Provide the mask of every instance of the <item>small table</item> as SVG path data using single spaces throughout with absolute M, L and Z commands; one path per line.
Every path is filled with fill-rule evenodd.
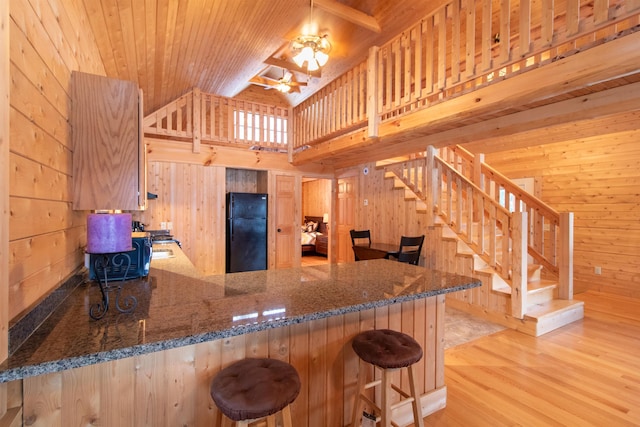
M 391 256 L 397 257 L 399 245 L 395 244 L 383 243 L 376 243 L 372 242 L 370 246 L 359 245 L 353 246 L 354 252 L 359 260 L 378 259 L 382 258 L 387 259 Z

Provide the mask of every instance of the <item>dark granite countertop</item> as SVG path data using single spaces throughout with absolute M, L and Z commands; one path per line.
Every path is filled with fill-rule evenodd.
M 173 250 L 175 257 L 152 260 L 149 277 L 123 282 L 123 296 L 134 295 L 139 302 L 135 312 L 128 314 L 120 313 L 112 307 L 101 320 L 92 320 L 88 314 L 89 307 L 100 300 L 100 288 L 93 282 L 82 283 L 14 354 L 0 366 L 0 382 L 8 381 L 162 350 L 371 308 L 480 286 L 479 280 L 382 259 L 341 264 L 332 264 L 288 269 L 201 276 L 174 242 L 164 246 Z

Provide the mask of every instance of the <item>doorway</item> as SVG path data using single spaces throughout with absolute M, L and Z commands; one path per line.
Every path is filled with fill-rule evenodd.
M 302 212 L 301 223 L 303 227 L 301 243 L 301 266 L 327 264 L 329 261 L 328 253 L 330 245 L 329 220 L 331 213 L 331 179 L 307 177 L 302 177 Z

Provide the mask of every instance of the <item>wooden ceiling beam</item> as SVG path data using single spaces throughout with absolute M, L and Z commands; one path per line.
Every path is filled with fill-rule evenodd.
M 358 10 L 345 5 L 334 0 L 314 0 L 314 5 L 323 10 L 371 31 L 378 33 L 381 33 L 381 28 L 376 19 L 369 15 Z

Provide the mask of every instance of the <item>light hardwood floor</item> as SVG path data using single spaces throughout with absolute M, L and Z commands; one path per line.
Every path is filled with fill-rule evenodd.
M 318 255 L 305 255 L 301 257 L 301 266 L 323 265 L 328 263 L 328 261 L 327 257 Z
M 445 354 L 445 379 L 448 389 L 447 407 L 425 418 L 425 426 L 640 426 L 640 300 L 595 292 L 576 294 L 576 299 L 585 301 L 585 319 L 537 338 L 510 330 L 505 330 L 447 350 Z

